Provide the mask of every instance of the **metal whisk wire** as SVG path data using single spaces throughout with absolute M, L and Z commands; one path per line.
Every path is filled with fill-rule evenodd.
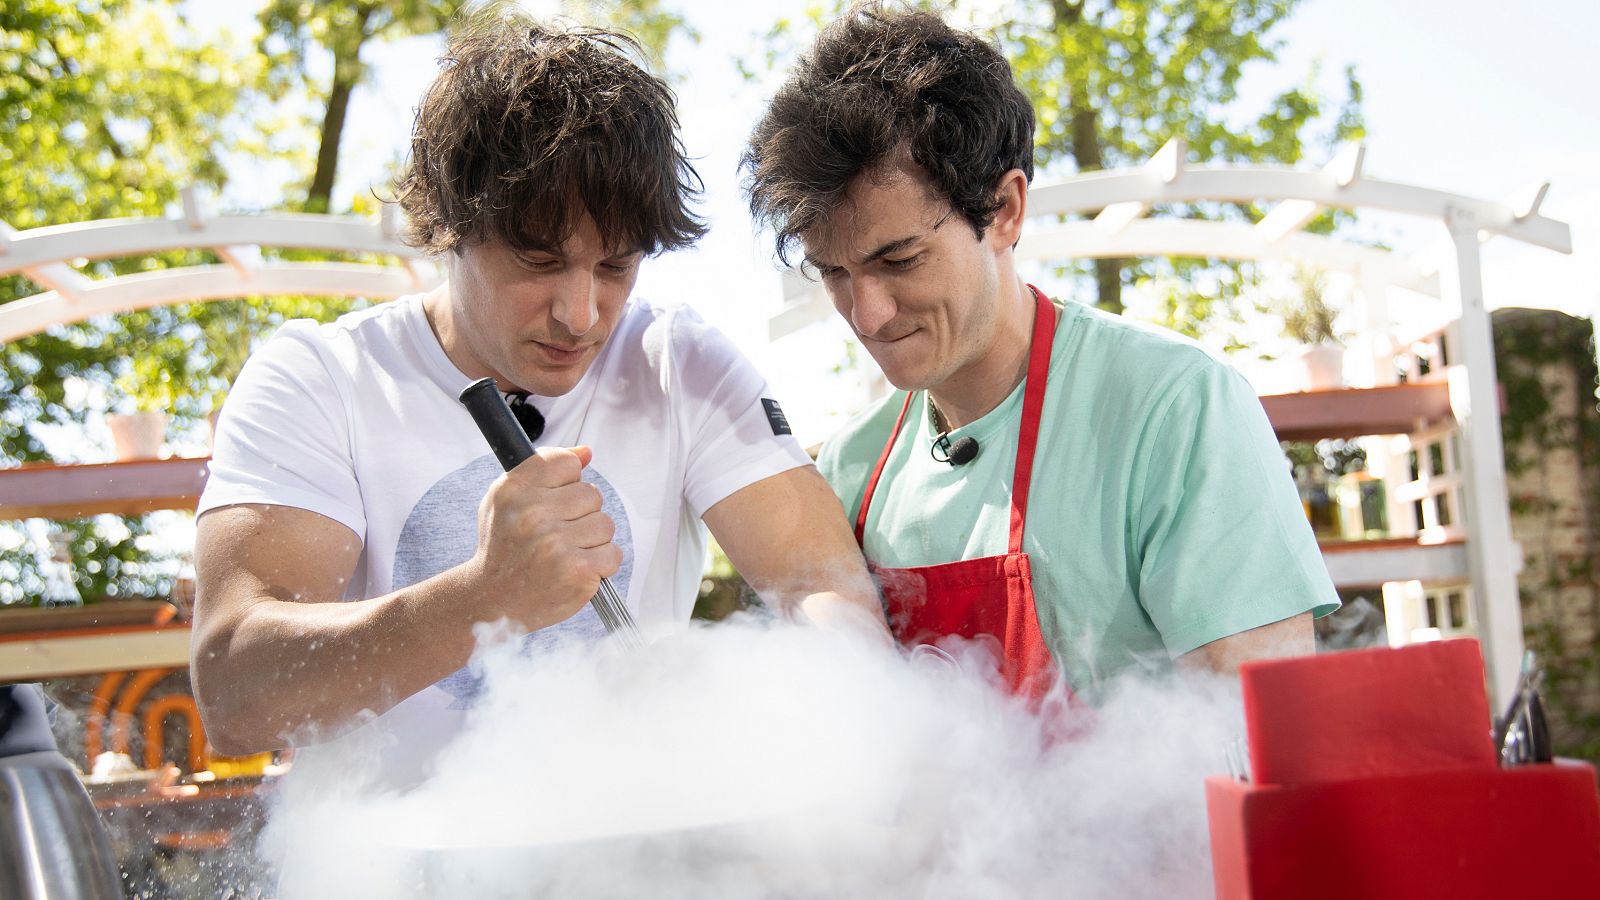
M 590 602 L 608 632 L 628 650 L 637 650 L 643 646 L 643 639 L 627 607 L 609 580 L 602 578 L 599 589 Z

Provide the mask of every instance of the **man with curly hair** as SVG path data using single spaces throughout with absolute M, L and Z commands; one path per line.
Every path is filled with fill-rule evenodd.
M 1269 424 L 1252 389 L 1236 372 L 1189 341 L 1078 304 L 1053 302 L 1017 276 L 1013 251 L 1022 231 L 1033 168 L 1033 111 L 996 48 L 928 13 L 858 5 L 824 30 L 778 92 L 752 135 L 743 160 L 752 213 L 775 231 L 782 259 L 798 251 L 897 392 L 858 416 L 824 446 L 818 464 L 841 499 L 884 591 L 892 631 L 905 643 L 937 642 L 953 634 L 991 645 L 1011 688 L 1037 698 L 1060 686 L 1093 702 L 1114 674 L 1181 663 L 1228 671 L 1250 656 L 1312 652 L 1311 616 L 1337 609 L 1338 601 Z
M 243 753 L 328 740 L 372 716 L 387 748 L 379 766 L 392 780 L 412 777 L 457 728 L 482 684 L 471 666 L 475 624 L 508 619 L 525 630 L 530 650 L 600 639 L 604 628 L 588 601 L 608 576 L 645 633 L 685 624 L 698 594 L 709 528 L 746 580 L 775 605 L 854 618 L 882 630 L 877 598 L 837 501 L 794 438 L 758 371 L 692 311 L 629 298 L 642 262 L 653 254 L 690 245 L 705 229 L 687 209 L 700 184 L 679 140 L 671 91 L 637 64 L 638 46 L 625 36 L 592 29 L 548 27 L 498 9 L 454 34 L 440 75 L 421 102 L 399 200 L 410 218 L 410 242 L 441 260 L 448 278 L 438 289 L 344 316 L 334 323 L 290 322 L 251 358 L 228 397 L 197 525 L 198 592 L 191 670 L 209 738 L 223 753 Z M 510 473 L 503 472 L 457 396 L 470 382 L 492 376 L 541 450 Z

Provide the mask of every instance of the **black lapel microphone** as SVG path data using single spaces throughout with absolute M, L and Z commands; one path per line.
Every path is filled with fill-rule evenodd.
M 530 441 L 537 441 L 545 428 L 545 419 L 538 409 L 529 401 L 529 394 L 521 392 L 513 392 L 507 395 L 509 406 L 514 416 L 527 435 Z
M 936 461 L 945 462 L 953 467 L 969 463 L 978 456 L 980 448 L 978 441 L 970 436 L 963 436 L 951 442 L 947 433 L 941 433 L 933 443 L 930 453 Z

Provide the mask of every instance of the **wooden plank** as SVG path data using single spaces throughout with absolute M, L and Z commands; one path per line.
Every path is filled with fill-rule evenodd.
M 1448 383 L 1442 379 L 1370 388 L 1349 388 L 1262 396 L 1261 401 L 1280 441 L 1300 441 L 1388 434 L 1404 434 L 1421 430 L 1427 424 L 1448 418 L 1451 414 Z
M 103 601 L 82 606 L 50 608 L 26 607 L 0 610 L 0 635 L 48 632 L 68 632 L 79 629 L 112 628 L 139 625 L 162 625 L 172 620 L 176 614 L 176 608 L 168 602 L 143 599 Z
M 33 633 L 0 637 L 0 683 L 34 681 L 52 677 L 167 667 L 187 668 L 191 628 L 186 624 L 176 623 L 170 625 L 121 628 L 102 628 L 51 634 Z
M 1384 582 L 1418 580 L 1429 582 L 1465 580 L 1469 574 L 1466 542 L 1460 539 L 1432 544 L 1420 544 L 1414 537 L 1365 541 L 1329 541 L 1320 544 L 1325 564 L 1336 586 L 1342 588 L 1377 587 Z
M 29 466 L 0 470 L 0 520 L 32 518 L 69 519 L 102 514 L 135 515 L 154 510 L 194 508 L 208 475 L 209 457 L 148 460 L 95 464 Z

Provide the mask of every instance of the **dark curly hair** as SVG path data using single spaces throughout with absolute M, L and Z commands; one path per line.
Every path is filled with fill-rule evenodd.
M 555 249 L 570 236 L 584 211 L 592 218 L 609 252 L 643 251 L 648 254 L 688 246 L 704 234 L 705 226 L 687 207 L 704 188 L 680 141 L 672 91 L 633 60 L 642 57 L 638 43 L 624 34 L 583 27 L 560 28 L 538 23 L 512 8 L 492 7 L 466 20 L 449 42 L 440 75 L 427 91 L 416 113 L 409 164 L 398 185 L 398 201 L 409 217 L 407 244 L 435 254 L 495 238 L 520 251 Z
M 774 228 L 779 258 L 785 262 L 802 235 L 826 221 L 856 176 L 911 161 L 981 238 L 1000 208 L 995 191 L 1004 172 L 1019 168 L 1032 181 L 1034 116 L 1030 103 L 1013 81 L 1009 64 L 996 48 L 972 34 L 953 29 L 934 14 L 913 10 L 887 10 L 877 3 L 857 4 L 824 30 L 772 100 L 740 160 L 751 211 L 757 222 Z

